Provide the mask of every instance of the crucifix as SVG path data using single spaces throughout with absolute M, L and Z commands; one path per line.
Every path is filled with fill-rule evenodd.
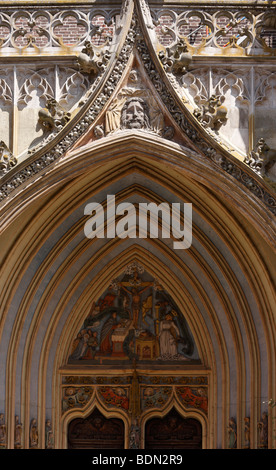
M 136 330 L 138 324 L 138 320 L 141 304 L 140 299 L 141 301 L 141 294 L 151 286 L 153 286 L 154 282 L 143 282 L 139 277 L 135 267 L 133 278 L 128 281 L 120 282 L 119 285 L 126 293 L 131 295 L 132 299 L 132 307 L 133 323 Z

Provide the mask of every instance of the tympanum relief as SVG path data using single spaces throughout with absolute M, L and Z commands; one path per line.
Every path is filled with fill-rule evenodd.
M 104 136 L 112 135 L 116 132 L 124 130 L 141 130 L 147 132 L 151 132 L 166 138 L 171 138 L 174 134 L 174 130 L 172 126 L 166 125 L 164 114 L 151 90 L 144 84 L 140 72 L 136 69 L 131 69 L 127 82 L 119 91 L 105 113 L 104 119 L 94 127 L 94 138 L 100 138 Z
M 68 362 L 72 364 L 78 363 L 89 364 L 107 364 L 126 363 L 135 361 L 142 362 L 158 361 L 160 365 L 170 362 L 186 362 L 199 360 L 194 343 L 183 315 L 169 294 L 163 288 L 158 281 L 148 274 L 141 265 L 134 263 L 127 267 L 123 275 L 111 282 L 109 288 L 97 301 L 93 302 L 92 308 L 75 337 L 72 344 Z

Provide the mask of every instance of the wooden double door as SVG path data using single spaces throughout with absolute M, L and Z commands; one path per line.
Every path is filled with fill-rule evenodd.
M 198 449 L 202 448 L 202 431 L 201 424 L 197 420 L 190 418 L 184 418 L 173 408 L 164 418 L 155 417 L 146 422 L 145 433 L 145 449 Z M 101 414 L 99 410 L 95 409 L 91 415 L 84 419 L 79 418 L 75 419 L 69 424 L 68 433 L 68 449 L 124 449 L 125 433 L 124 424 L 122 420 L 115 418 L 107 418 Z

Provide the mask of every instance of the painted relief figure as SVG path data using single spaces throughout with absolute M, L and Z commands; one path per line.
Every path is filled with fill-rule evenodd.
M 109 288 L 98 300 L 93 302 L 91 309 L 84 321 L 82 326 L 72 342 L 71 352 L 68 359 L 69 363 L 74 363 L 81 360 L 85 363 L 115 364 L 123 360 L 125 363 L 134 361 L 158 361 L 162 363 L 174 361 L 198 361 L 197 351 L 183 315 L 171 297 L 155 279 L 145 271 L 139 263 L 134 262 L 127 266 L 124 273 L 117 279 L 111 280 Z
M 106 321 L 103 325 L 101 332 L 100 353 L 105 355 L 113 353 L 112 352 L 112 334 L 117 327 L 121 325 L 118 322 L 117 315 L 116 311 L 111 314 L 111 316 Z
M 38 432 L 37 423 L 36 419 L 32 419 L 30 426 L 29 443 L 30 448 L 34 448 L 34 449 L 38 448 Z
M 161 321 L 160 326 L 160 357 L 164 359 L 173 360 L 183 356 L 178 354 L 177 341 L 180 337 L 180 333 L 178 328 L 173 321 L 172 314 L 168 313 L 165 317 L 165 319 Z

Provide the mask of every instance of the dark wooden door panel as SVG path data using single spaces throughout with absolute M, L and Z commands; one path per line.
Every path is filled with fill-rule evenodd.
M 124 449 L 124 424 L 122 420 L 114 418 L 108 419 L 101 414 L 98 410 L 94 410 L 90 416 L 84 419 L 80 418 L 75 419 L 69 424 L 68 433 L 68 449 Z

